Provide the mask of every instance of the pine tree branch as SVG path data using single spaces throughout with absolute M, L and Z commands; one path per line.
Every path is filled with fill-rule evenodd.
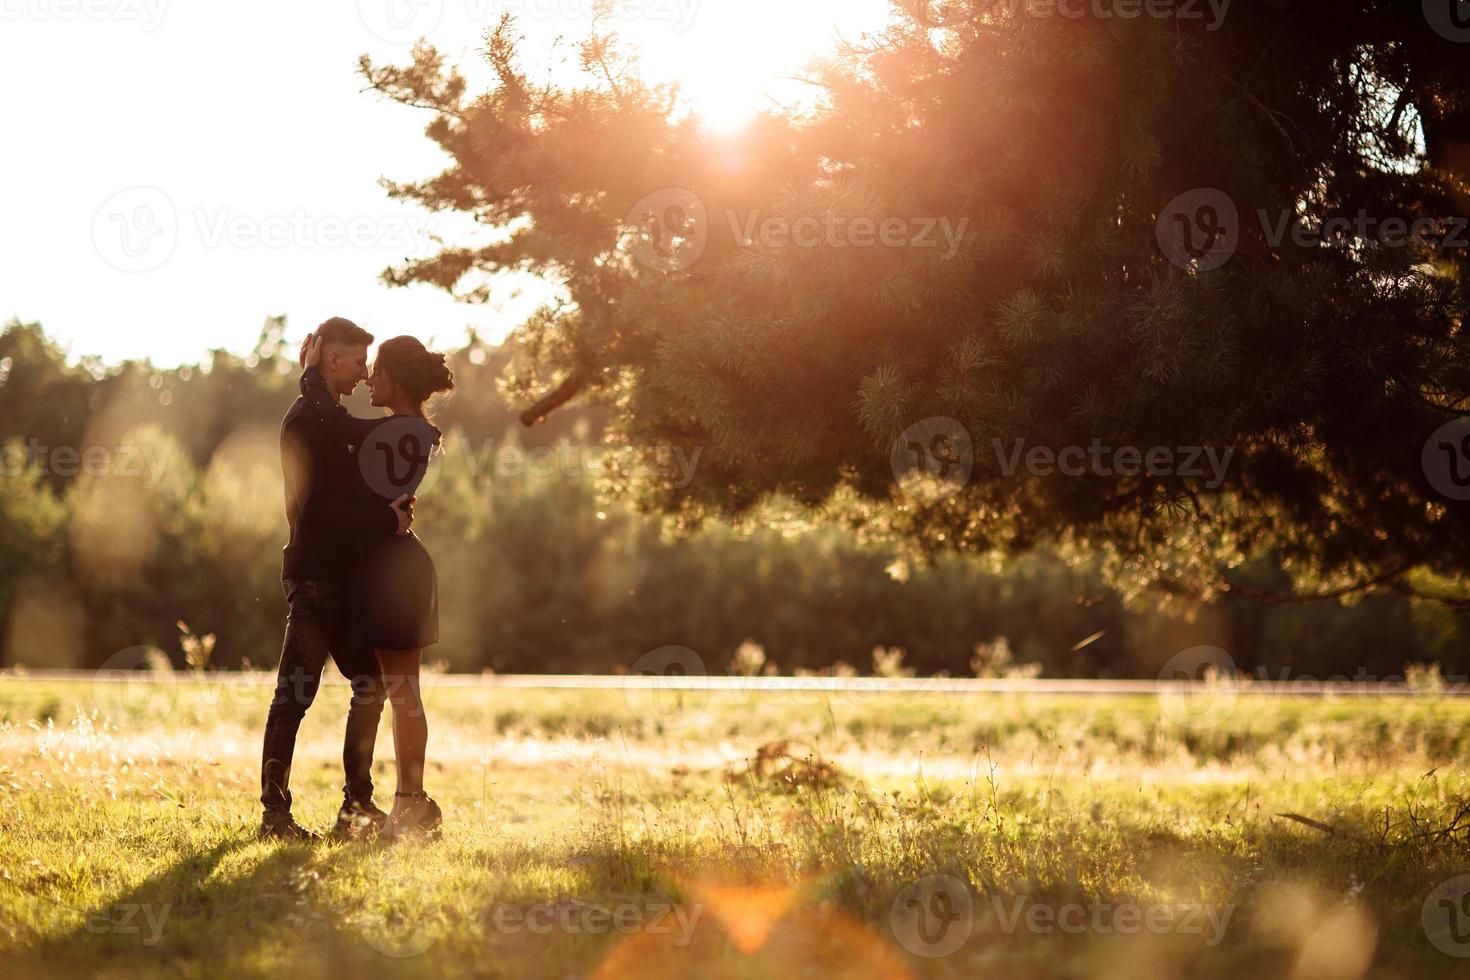
M 1280 114 L 1284 118 L 1289 118 L 1269 108 L 1257 97 L 1242 86 L 1242 95 L 1261 111 L 1286 142 L 1287 148 L 1292 158 L 1298 157 L 1295 143 L 1290 134 L 1276 117 Z
M 1451 609 L 1459 611 L 1470 610 L 1470 597 L 1455 597 L 1427 592 L 1418 589 L 1403 583 L 1392 583 L 1389 588 L 1396 593 L 1410 598 L 1433 602 Z
M 550 393 L 538 401 L 519 416 L 523 426 L 529 428 L 543 421 L 553 412 L 584 390 L 594 373 L 592 369 L 585 366 L 579 366 Z
M 1336 589 L 1313 593 L 1285 595 L 1257 589 L 1236 583 L 1227 583 L 1222 591 L 1239 595 L 1268 604 L 1306 604 L 1335 599 L 1369 591 L 1375 588 L 1388 585 L 1411 569 L 1414 563 L 1407 560 L 1396 567 L 1371 578 Z M 1426 595 L 1422 598 L 1434 598 Z

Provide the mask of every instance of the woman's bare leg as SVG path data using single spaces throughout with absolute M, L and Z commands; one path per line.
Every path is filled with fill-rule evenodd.
M 428 729 L 420 688 L 421 649 L 392 651 L 380 650 L 376 651 L 382 671 L 388 699 L 392 706 L 392 725 L 397 771 L 397 792 L 402 793 L 422 792 Z M 401 797 L 395 797 L 394 813 L 401 809 Z

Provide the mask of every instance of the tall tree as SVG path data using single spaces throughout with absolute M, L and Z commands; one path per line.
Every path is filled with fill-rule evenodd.
M 1226 6 L 1224 20 L 1108 15 L 1095 4 L 900 0 L 888 29 L 812 67 L 820 99 L 809 111 L 765 115 L 733 140 L 703 131 L 670 87 L 643 83 L 613 37 L 596 34 L 580 48 L 586 83 L 571 88 L 533 81 L 520 65 L 513 20 L 486 37 L 494 84 L 476 95 L 432 47 L 420 46 L 407 67 L 361 62 L 369 85 L 393 100 L 432 112 L 428 133 L 452 158 L 442 175 L 387 187 L 393 197 L 474 215 L 487 234 L 385 272 L 391 284 L 433 283 L 471 302 L 487 300 L 495 272 L 518 268 L 564 284 L 566 298 L 517 329 L 518 365 L 506 378 L 533 423 L 574 397 L 613 407 L 612 437 L 647 459 L 673 448 L 702 455 L 694 481 L 629 478 L 622 487 L 652 505 L 692 515 L 744 509 L 773 491 L 912 544 L 916 551 L 1024 549 L 1044 540 L 1104 556 L 1129 588 L 1198 595 L 1231 588 L 1230 569 L 1267 550 L 1324 595 L 1364 588 L 1424 588 L 1425 576 L 1460 576 L 1470 562 L 1467 509 L 1425 471 L 1426 441 L 1470 402 L 1465 336 L 1467 250 L 1457 236 L 1406 238 L 1389 219 L 1449 218 L 1470 212 L 1470 50 L 1415 3 L 1283 0 Z M 1333 216 L 1351 219 L 1344 234 L 1307 234 Z M 939 477 L 916 483 L 906 472 L 915 462 Z M 1218 466 L 1188 455 L 1207 446 Z

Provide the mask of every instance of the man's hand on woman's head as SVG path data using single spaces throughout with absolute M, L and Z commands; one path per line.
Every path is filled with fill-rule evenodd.
M 413 513 L 413 506 L 417 497 L 404 495 L 394 500 L 391 505 L 398 519 L 398 528 L 396 532 L 399 536 L 406 535 L 410 532 L 414 518 Z
M 316 333 L 307 336 L 303 342 L 300 350 L 298 360 L 303 369 L 313 366 L 320 367 L 325 343 Z

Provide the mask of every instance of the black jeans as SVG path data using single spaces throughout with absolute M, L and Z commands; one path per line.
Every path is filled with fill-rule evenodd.
M 267 811 L 289 812 L 292 800 L 289 780 L 298 729 L 319 688 L 322 672 L 329 654 L 353 688 L 343 747 L 343 763 L 346 779 L 344 790 L 347 800 L 368 802 L 373 794 L 371 770 L 375 740 L 385 698 L 385 688 L 374 650 L 347 642 L 345 624 L 345 585 L 334 581 L 288 581 L 282 582 L 289 610 L 274 697 L 269 708 L 262 755 L 262 803 Z

